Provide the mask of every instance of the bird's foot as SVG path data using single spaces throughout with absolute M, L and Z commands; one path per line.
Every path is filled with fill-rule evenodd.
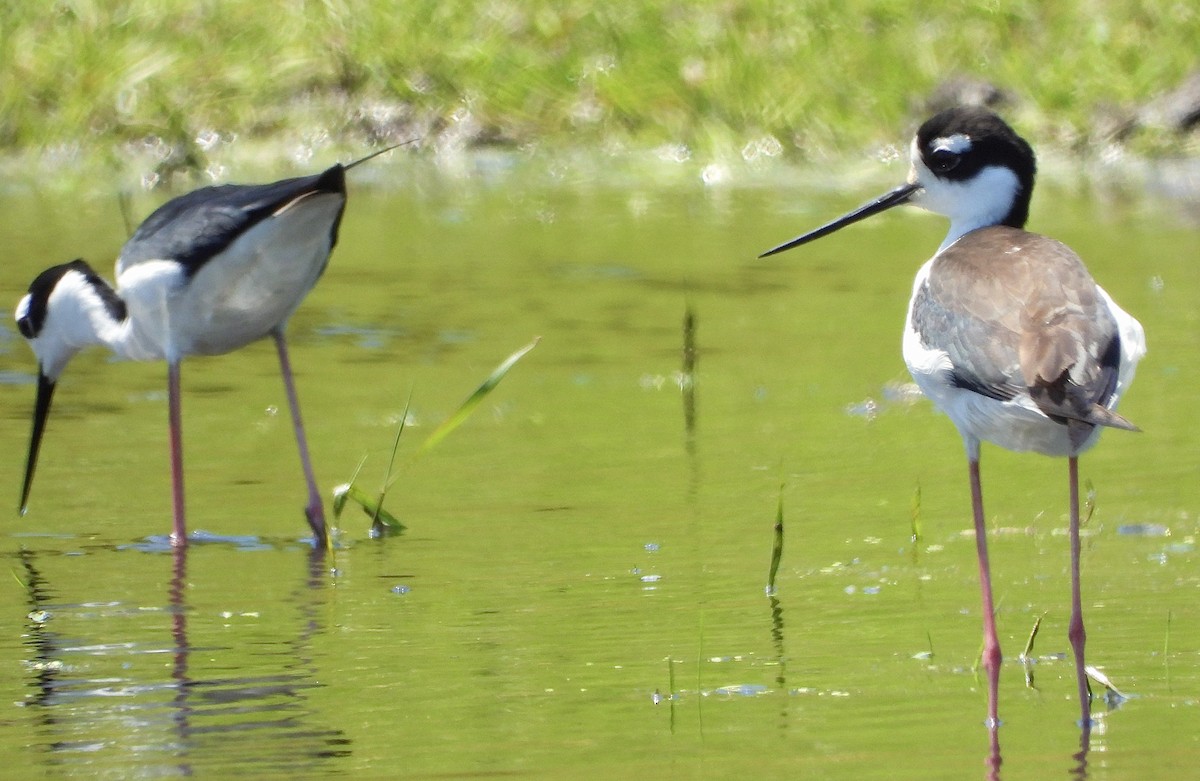
M 313 532 L 316 543 L 319 547 L 324 547 L 327 542 L 327 530 L 323 505 L 319 502 L 310 503 L 305 509 L 305 516 Z

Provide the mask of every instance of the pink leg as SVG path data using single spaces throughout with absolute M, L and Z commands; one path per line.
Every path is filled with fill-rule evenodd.
M 1084 654 L 1086 635 L 1082 614 L 1080 576 L 1080 530 L 1078 472 L 1077 456 L 1071 456 L 1068 461 L 1069 470 L 1070 510 L 1069 532 L 1071 555 L 1071 578 L 1072 602 L 1068 636 L 1074 653 L 1081 714 L 1081 724 L 1085 727 L 1090 726 L 1090 696 L 1085 668 Z
M 1088 757 L 1090 749 L 1090 737 L 1091 723 L 1087 722 L 1082 725 L 1080 744 L 1080 751 L 1073 755 L 1077 763 L 1076 767 L 1071 770 L 1070 774 L 1072 778 L 1083 779 L 1088 779 Z
M 182 435 L 181 414 L 180 361 L 169 361 L 168 366 L 168 389 L 170 456 L 172 477 L 173 529 L 171 536 L 172 546 L 186 546 L 187 538 L 184 503 L 184 481 L 182 461 Z
M 999 781 L 999 772 L 1002 762 L 997 723 L 993 723 L 988 727 L 989 735 L 989 751 L 985 761 L 988 772 L 986 777 L 987 781 Z
M 323 545 L 326 540 L 326 528 L 324 510 L 311 462 L 285 339 L 282 330 L 277 330 L 273 334 L 279 358 L 282 373 L 303 469 L 308 489 L 308 502 L 305 513 L 318 545 Z
M 982 664 L 988 676 L 988 727 L 998 726 L 998 684 L 1001 653 L 996 630 L 987 545 L 985 520 L 982 497 L 979 461 L 976 457 L 969 459 L 969 469 L 982 598 L 984 642 L 982 656 Z

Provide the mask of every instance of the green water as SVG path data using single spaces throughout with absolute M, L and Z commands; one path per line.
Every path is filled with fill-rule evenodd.
M 404 535 L 373 541 L 357 509 L 342 517 L 339 548 L 324 558 L 304 544 L 303 487 L 271 344 L 183 364 L 188 522 L 214 539 L 176 556 L 148 538 L 170 530 L 164 366 L 114 363 L 99 350 L 79 356 L 61 381 L 28 516 L 15 514 L 32 398 L 33 359 L 10 323 L 0 329 L 0 393 L 7 446 L 0 461 L 12 513 L 0 529 L 0 552 L 11 573 L 0 585 L 0 762 L 27 777 L 458 777 L 960 779 L 986 776 L 985 693 L 972 668 L 980 640 L 977 578 L 962 447 L 948 420 L 905 395 L 899 336 L 912 275 L 943 235 L 942 220 L 902 209 L 770 262 L 753 256 L 893 184 L 904 172 L 880 167 L 840 194 L 821 175 L 734 167 L 723 182 L 705 185 L 699 165 L 476 157 L 439 165 L 400 158 L 360 172 L 331 268 L 294 318 L 289 332 L 318 478 L 328 492 L 368 456 L 360 480 L 380 481 L 397 421 L 411 392 L 413 425 L 401 441 L 401 476 L 385 505 L 409 526 Z M 1200 576 L 1195 549 L 1200 427 L 1194 407 L 1200 288 L 1196 233 L 1171 200 L 1057 181 L 1038 191 L 1032 227 L 1072 243 L 1112 295 L 1145 324 L 1151 350 L 1122 409 L 1145 433 L 1109 432 L 1081 464 L 1097 496 L 1082 560 L 1090 658 L 1131 698 L 1114 710 L 1097 701 L 1090 750 L 1081 760 L 1069 647 L 1065 463 L 985 449 L 984 474 L 1002 646 L 1000 777 L 1127 779 L 1191 779 L 1200 753 Z M 125 233 L 110 192 L 18 182 L 3 195 L 1 299 L 14 303 L 39 269 L 83 253 L 107 271 Z M 420 459 L 416 447 L 503 358 L 535 336 L 543 338 L 463 427 Z M 775 600 L 764 593 L 781 484 L 787 537 Z M 691 394 L 681 391 L 685 312 L 692 309 L 698 357 Z M 1040 615 L 1032 685 L 1016 657 Z M 145 215 L 163 196 L 142 194 L 133 209 Z M 922 538 L 910 539 L 915 506 Z

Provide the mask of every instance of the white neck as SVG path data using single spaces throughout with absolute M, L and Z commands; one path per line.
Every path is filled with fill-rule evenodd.
M 912 199 L 913 204 L 932 212 L 944 215 L 950 219 L 949 230 L 938 251 L 942 251 L 966 233 L 983 227 L 1000 224 L 1010 213 L 1020 192 L 1020 184 L 1015 173 L 1006 167 L 994 166 L 985 168 L 969 180 L 959 182 L 937 177 L 918 160 L 914 164 L 913 175 L 922 188 Z
M 130 323 L 128 319 L 118 321 L 110 312 L 101 295 L 83 275 L 75 272 L 68 272 L 59 280 L 47 302 L 46 321 L 40 333 L 31 342 L 46 376 L 56 379 L 74 354 L 87 347 L 95 345 L 106 346 L 122 357 L 129 357 L 126 347 L 130 340 Z
M 115 351 L 123 339 L 124 323 L 115 319 L 106 306 L 99 292 L 80 275 L 68 272 L 60 281 L 48 300 L 48 325 L 52 326 L 61 341 L 77 349 L 96 344 L 106 345 Z

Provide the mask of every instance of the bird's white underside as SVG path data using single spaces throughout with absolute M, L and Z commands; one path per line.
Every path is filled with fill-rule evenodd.
M 914 380 L 928 398 L 951 419 L 963 437 L 969 457 L 978 458 L 980 442 L 987 441 L 1007 449 L 1020 452 L 1032 451 L 1051 456 L 1077 455 L 1093 445 L 1099 436 L 1102 427 L 1097 426 L 1081 447 L 1075 450 L 1071 447 L 1067 427 L 1048 418 L 1025 393 L 1009 401 L 1002 401 L 950 384 L 950 374 L 954 367 L 947 352 L 925 346 L 912 324 L 912 306 L 917 294 L 928 278 L 934 259 L 930 259 L 921 268 L 916 276 L 906 318 L 902 347 L 905 362 Z M 1145 336 L 1141 324 L 1119 307 L 1103 289 L 1098 287 L 1098 291 L 1117 323 L 1121 341 L 1121 355 L 1116 391 L 1110 409 L 1116 409 L 1116 403 L 1133 381 L 1136 364 L 1146 352 Z
M 91 344 L 103 344 L 121 358 L 135 360 L 178 360 L 189 354 L 221 354 L 235 350 L 282 327 L 318 279 L 331 251 L 330 227 L 344 201 L 340 194 L 328 193 L 302 198 L 251 228 L 188 279 L 180 265 L 170 259 L 142 261 L 125 269 L 117 279 L 117 290 L 127 306 L 127 319 L 115 321 L 99 296 L 79 273 L 67 273 L 49 298 L 46 327 L 33 344 L 46 373 L 55 378 L 75 352 Z

